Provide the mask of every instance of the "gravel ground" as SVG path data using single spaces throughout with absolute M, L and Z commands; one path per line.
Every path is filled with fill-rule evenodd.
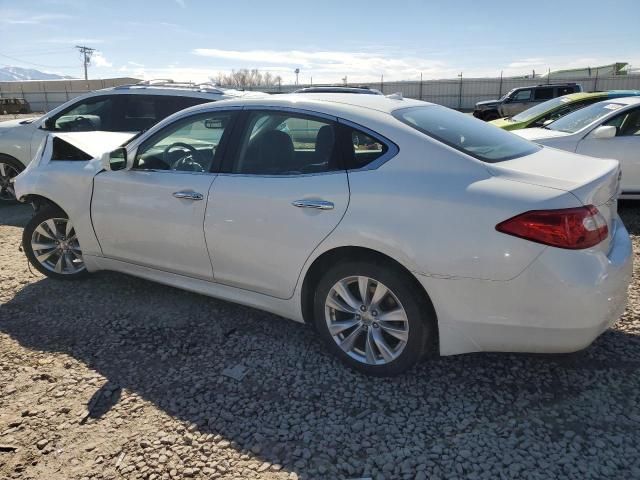
M 631 303 L 622 320 L 584 352 L 563 356 L 477 354 L 428 360 L 403 377 L 392 379 L 367 378 L 346 369 L 323 350 L 311 329 L 269 314 L 114 273 L 99 273 L 80 283 L 56 282 L 30 271 L 18 245 L 22 228 L 31 213 L 27 206 L 0 207 L 0 479 L 215 478 L 236 479 L 371 478 L 375 479 L 512 478 L 549 479 L 640 478 L 640 309 L 638 271 L 631 289 Z M 634 238 L 636 256 L 640 250 L 640 206 L 625 205 L 621 213 Z M 221 375 L 225 368 L 244 365 L 247 374 L 239 381 Z

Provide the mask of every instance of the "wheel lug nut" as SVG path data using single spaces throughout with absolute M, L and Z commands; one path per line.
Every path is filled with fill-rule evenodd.
M 374 309 L 371 313 L 374 317 L 378 315 L 378 312 L 375 310 Z
M 367 309 L 365 305 L 361 305 L 360 308 L 360 310 L 364 312 Z

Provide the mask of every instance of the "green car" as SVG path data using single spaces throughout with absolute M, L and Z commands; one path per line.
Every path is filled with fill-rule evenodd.
M 505 130 L 516 130 L 535 127 L 541 127 L 548 123 L 586 106 L 604 100 L 621 97 L 640 96 L 640 90 L 613 90 L 609 91 L 588 93 L 578 93 L 570 94 L 555 98 L 539 104 L 520 113 L 512 117 L 498 119 L 488 122 Z

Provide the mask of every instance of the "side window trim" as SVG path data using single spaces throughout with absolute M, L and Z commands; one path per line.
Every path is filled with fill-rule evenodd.
M 238 117 L 241 110 L 237 108 L 219 109 L 215 109 L 203 112 L 190 113 L 182 116 L 167 124 L 163 125 L 140 143 L 132 147 L 128 154 L 134 154 L 133 163 L 130 169 L 139 171 L 171 173 L 187 173 L 191 174 L 198 173 L 202 174 L 217 173 L 220 169 L 215 160 L 215 158 L 208 172 L 190 172 L 171 170 L 143 169 L 137 168 L 140 154 L 144 152 L 147 147 L 154 144 L 167 130 L 172 128 L 177 124 L 189 123 L 191 121 L 195 121 L 199 117 L 205 117 L 212 114 L 229 113 L 231 117 L 230 125 L 224 131 L 219 144 L 220 151 L 219 155 L 224 163 L 227 147 L 229 143 L 228 139 L 238 123 Z
M 347 172 L 355 172 L 371 170 L 375 170 L 393 158 L 399 153 L 399 149 L 398 145 L 380 134 L 368 128 L 354 122 L 342 118 L 338 118 L 338 124 L 360 131 L 381 143 L 387 147 L 387 151 L 379 157 L 362 167 L 353 169 L 347 168 Z

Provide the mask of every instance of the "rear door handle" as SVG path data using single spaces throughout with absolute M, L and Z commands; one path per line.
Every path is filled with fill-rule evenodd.
M 177 191 L 179 192 L 174 192 L 173 195 L 175 198 L 192 200 L 196 201 L 201 200 L 204 198 L 202 194 L 197 192 L 191 191 Z
M 292 202 L 293 206 L 301 208 L 310 208 L 324 210 L 331 210 L 334 208 L 334 204 L 332 202 L 321 200 L 297 200 Z

